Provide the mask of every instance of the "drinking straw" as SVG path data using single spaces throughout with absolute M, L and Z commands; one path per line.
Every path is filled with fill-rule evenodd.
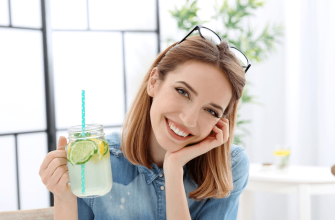
M 85 90 L 82 90 L 82 135 L 84 138 L 85 134 Z M 81 167 L 81 182 L 82 194 L 85 194 L 85 164 L 82 164 Z

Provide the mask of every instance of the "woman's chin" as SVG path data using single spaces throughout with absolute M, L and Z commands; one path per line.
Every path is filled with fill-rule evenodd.
M 177 146 L 173 146 L 161 145 L 162 148 L 167 151 L 172 152 L 178 151 L 180 148 L 181 150 L 181 148 Z
M 184 147 L 178 146 L 178 145 L 174 143 L 169 140 L 163 140 L 165 141 L 160 141 L 162 142 L 158 141 L 159 145 L 160 143 L 161 148 L 165 149 L 164 150 L 172 152 L 177 151 L 182 148 Z

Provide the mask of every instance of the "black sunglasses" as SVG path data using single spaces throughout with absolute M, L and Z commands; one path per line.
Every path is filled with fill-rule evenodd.
M 222 40 L 221 39 L 215 32 L 208 28 L 200 25 L 196 25 L 182 40 L 177 43 L 178 44 L 182 43 L 182 42 L 196 30 L 198 30 L 199 34 L 203 39 L 208 40 L 215 44 L 215 45 L 219 45 L 220 44 Z M 247 57 L 239 50 L 235 47 L 231 46 L 228 44 L 228 48 L 236 57 L 240 62 L 242 66 L 245 70 L 245 74 L 251 65 L 251 63 Z

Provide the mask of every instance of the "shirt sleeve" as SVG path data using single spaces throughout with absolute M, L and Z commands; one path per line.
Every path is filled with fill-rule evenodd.
M 78 220 L 92 220 L 94 219 L 94 215 L 92 210 L 90 206 L 88 205 L 91 200 L 92 199 L 85 199 L 77 197 L 78 216 Z
M 209 219 L 214 220 L 236 220 L 237 216 L 239 203 L 239 199 L 240 195 L 247 185 L 249 176 L 249 168 L 250 164 L 249 159 L 244 149 L 242 147 L 239 152 L 236 154 L 232 160 L 233 189 L 229 197 L 225 198 L 213 199 L 208 199 L 202 208 L 199 212 L 196 218 L 198 220 L 205 220 Z

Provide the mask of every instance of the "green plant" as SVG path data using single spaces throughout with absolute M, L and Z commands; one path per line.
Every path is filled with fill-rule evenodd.
M 264 1 L 252 0 L 236 0 L 234 5 L 229 5 L 227 0 L 223 0 L 220 5 L 216 0 L 214 6 L 215 14 L 211 18 L 218 22 L 222 23 L 223 30 L 215 30 L 216 32 L 221 38 L 243 51 L 252 63 L 257 63 L 266 59 L 270 53 L 276 49 L 275 45 L 279 43 L 283 35 L 284 26 L 273 24 L 274 25 L 267 24 L 260 34 L 255 34 L 257 30 L 249 25 L 245 29 L 245 23 L 253 14 L 258 8 L 262 7 L 265 3 Z M 200 9 L 197 4 L 197 0 L 190 1 L 186 0 L 185 4 L 179 8 L 176 7 L 168 12 L 175 18 L 178 24 L 178 28 L 186 33 L 197 24 L 204 24 L 208 22 L 199 18 L 197 13 Z M 256 101 L 257 97 L 249 94 L 248 91 L 248 87 L 253 84 L 247 82 L 242 94 L 242 96 L 238 107 L 237 124 L 237 131 L 234 138 L 234 144 L 245 144 L 242 139 L 247 135 L 250 135 L 250 131 L 243 127 L 246 124 L 251 122 L 251 120 L 241 120 L 240 108 L 246 104 L 251 104 L 264 105 L 261 103 Z M 168 38 L 166 43 L 177 42 L 173 38 Z

